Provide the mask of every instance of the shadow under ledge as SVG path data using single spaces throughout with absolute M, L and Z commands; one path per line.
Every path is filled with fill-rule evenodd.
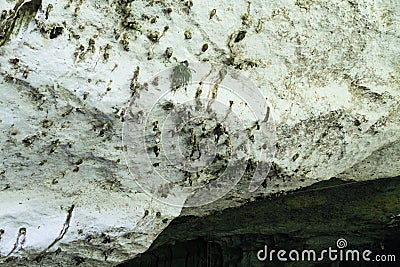
M 237 208 L 231 208 L 204 217 L 184 216 L 174 219 L 170 224 L 158 237 L 148 251 L 133 259 L 119 265 L 116 267 L 248 267 L 269 266 L 273 267 L 288 266 L 326 266 L 357 267 L 400 266 L 400 177 L 363 182 L 352 183 L 334 179 L 318 183 L 310 187 L 267 199 L 258 200 Z M 397 262 L 335 261 L 306 261 L 284 262 L 277 260 L 276 253 L 273 261 L 259 261 L 256 253 L 267 245 L 269 251 L 284 249 L 288 253 L 292 250 L 313 250 L 317 252 L 317 258 L 321 251 L 330 247 L 337 250 L 336 241 L 342 237 L 348 242 L 345 249 L 362 251 L 368 249 L 374 253 L 368 257 L 372 259 L 377 255 L 394 255 Z

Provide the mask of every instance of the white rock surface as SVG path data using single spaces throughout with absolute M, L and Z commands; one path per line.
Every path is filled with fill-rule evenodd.
M 65 261 L 64 267 L 83 257 L 86 265 L 116 264 L 146 250 L 171 219 L 179 215 L 182 209 L 161 204 L 142 192 L 134 182 L 125 164 L 121 140 L 122 116 L 132 95 L 131 87 L 143 83 L 158 72 L 183 60 L 196 61 L 205 59 L 238 67 L 254 82 L 271 104 L 277 128 L 278 146 L 275 163 L 265 187 L 250 195 L 239 187 L 215 205 L 185 212 L 200 215 L 212 210 L 239 205 L 253 197 L 292 190 L 334 177 L 358 180 L 400 176 L 400 45 L 400 2 L 367 0 L 360 3 L 353 1 L 252 1 L 250 5 L 244 2 L 216 1 L 186 1 L 147 1 L 43 0 L 37 13 L 30 17 L 29 12 L 21 11 L 23 23 L 17 23 L 8 41 L 0 46 L 0 119 L 1 138 L 0 197 L 0 228 L 5 230 L 0 240 L 0 255 L 3 262 L 12 249 L 21 227 L 27 228 L 26 239 L 23 248 L 10 254 L 33 265 L 33 259 L 57 238 L 67 218 L 67 210 L 74 204 L 70 226 L 63 238 L 48 250 L 49 254 L 42 259 L 57 262 Z M 9 11 L 23 1 L 0 1 L 0 10 Z M 0 28 L 4 29 L 11 13 L 5 13 Z M 166 47 L 172 47 L 173 53 L 170 59 L 165 58 Z M 141 68 L 136 83 L 131 81 L 137 67 Z M 155 30 L 161 36 L 157 42 L 151 41 Z M 184 39 L 185 30 L 192 31 L 192 39 Z M 247 31 L 243 39 L 238 38 L 239 31 Z M 60 257 L 53 253 L 58 247 L 62 250 Z M 208 43 L 208 51 L 201 52 L 204 43 Z M 131 30 L 123 22 L 132 22 Z

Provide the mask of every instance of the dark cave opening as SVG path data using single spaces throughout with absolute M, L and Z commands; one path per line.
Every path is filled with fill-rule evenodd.
M 137 257 L 117 266 L 120 267 L 160 267 L 230 267 L 271 266 L 275 267 L 286 266 L 326 266 L 359 267 L 400 266 L 400 177 L 357 183 L 345 182 L 335 179 L 316 184 L 311 187 L 295 191 L 284 196 L 277 196 L 270 199 L 258 200 L 238 208 L 230 208 L 221 212 L 202 217 L 186 216 L 176 218 L 159 236 L 148 251 Z M 326 259 L 322 261 L 306 261 L 284 262 L 275 259 L 271 261 L 259 261 L 256 253 L 266 245 L 277 251 L 281 249 L 292 250 L 312 249 L 318 252 L 329 247 L 336 247 L 336 243 L 339 238 L 346 238 L 349 250 L 370 250 L 374 253 L 370 257 L 377 255 L 394 255 L 397 262 L 333 261 Z

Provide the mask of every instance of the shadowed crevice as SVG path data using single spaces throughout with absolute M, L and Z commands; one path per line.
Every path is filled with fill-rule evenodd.
M 337 179 L 321 182 L 306 188 L 289 193 L 287 195 L 258 200 L 238 208 L 230 208 L 223 211 L 203 217 L 187 216 L 178 217 L 159 235 L 149 250 L 138 257 L 117 266 L 119 267 L 158 266 L 184 267 L 227 266 L 243 267 L 254 266 L 332 266 L 328 260 L 322 263 L 314 262 L 298 262 L 294 265 L 277 261 L 271 262 L 260 262 L 255 254 L 266 245 L 277 251 L 281 249 L 292 250 L 312 249 L 318 251 L 331 247 L 335 248 L 337 239 L 343 238 L 347 240 L 349 249 L 370 250 L 376 254 L 396 255 L 396 259 L 400 261 L 400 177 L 364 182 L 347 182 Z M 377 263 L 341 262 L 339 266 L 350 267 L 360 267 L 397 266 L 398 262 L 393 264 L 386 262 L 382 266 Z M 156 261 L 151 255 L 158 255 Z M 185 258 L 190 260 L 190 264 L 186 263 Z
M 42 0 L 21 0 L 17 2 L 14 8 L 5 15 L 5 18 L 0 21 L 0 46 L 4 45 L 5 43 L 14 38 L 20 33 L 27 30 L 30 22 L 34 20 L 37 13 L 42 4 Z

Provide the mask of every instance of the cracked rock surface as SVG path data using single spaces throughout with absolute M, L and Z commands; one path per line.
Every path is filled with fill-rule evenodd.
M 270 104 L 276 127 L 277 142 L 275 158 L 263 186 L 254 193 L 246 191 L 246 178 L 224 198 L 207 206 L 184 210 L 184 214 L 201 216 L 271 195 L 301 188 L 332 178 L 359 181 L 400 176 L 400 46 L 400 3 L 396 1 L 285 1 L 258 1 L 232 3 L 228 1 L 107 0 L 100 1 L 90 0 L 7 0 L 0 2 L 0 160 L 0 262 L 6 266 L 19 265 L 112 266 L 147 250 L 157 236 L 171 220 L 181 214 L 181 208 L 169 206 L 156 201 L 141 190 L 126 167 L 121 140 L 124 114 L 131 98 L 155 74 L 180 62 L 211 61 L 240 70 L 257 86 Z

